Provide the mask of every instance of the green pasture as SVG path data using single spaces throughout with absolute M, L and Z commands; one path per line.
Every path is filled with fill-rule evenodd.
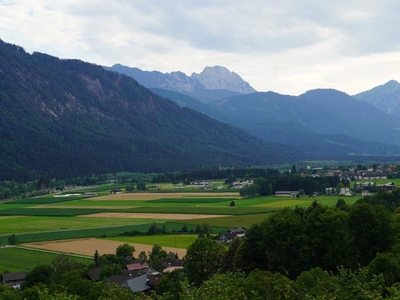
M 116 184 L 103 184 L 105 185 L 92 186 L 88 187 L 84 187 L 77 189 L 68 190 L 64 190 L 63 193 L 77 193 L 94 192 L 98 192 L 96 193 L 103 192 L 107 192 L 108 195 L 110 193 L 108 192 L 114 189 L 119 189 L 124 190 L 128 184 L 124 184 L 120 185 Z
M 100 208 L 44 208 L 28 208 L 22 207 L 24 208 L 16 208 L 4 209 L 0 210 L 0 216 L 10 216 L 14 215 L 29 216 L 58 216 L 63 217 L 70 216 L 74 216 L 104 212 L 116 211 L 112 209 Z
M 51 253 L 45 252 L 29 249 L 13 247 L 2 247 L 0 250 L 0 274 L 4 273 L 5 271 L 10 272 L 28 271 L 40 264 L 51 264 L 51 261 L 60 254 L 55 253 Z M 77 261 L 86 265 L 93 263 L 93 261 L 91 258 L 87 258 L 71 256 Z
M 32 206 L 33 205 L 25 204 L 12 204 L 14 203 L 7 204 L 3 203 L 5 204 L 0 204 L 0 211 L 3 210 L 7 210 L 13 208 L 23 208 Z
M 28 217 L 21 216 L 9 217 L 0 217 L 0 235 L 4 234 L 8 234 L 28 232 L 35 232 L 72 229 L 104 227 L 137 224 L 145 224 L 155 222 L 164 222 L 156 219 L 133 219 L 111 218 L 81 217 L 55 217 L 33 216 L 26 216 Z
M 184 197 L 182 198 L 163 198 L 154 200 L 150 200 L 149 202 L 154 203 L 167 203 L 165 204 L 172 203 L 176 204 L 185 203 L 195 204 L 212 203 L 217 203 L 227 201 L 235 200 L 238 198 L 234 198 L 230 197 L 229 198 L 223 197 L 214 198 L 202 197 Z
M 157 244 L 163 247 L 171 247 L 187 249 L 196 239 L 198 236 L 198 234 L 179 234 L 173 235 L 167 234 L 169 235 L 157 235 L 135 236 L 123 236 L 107 238 L 105 239 L 116 241 L 123 243 L 133 243 L 149 245 L 153 245 Z
M 4 205 L 26 204 L 35 205 L 44 204 L 59 203 L 64 202 L 81 199 L 85 197 L 80 196 L 60 197 L 54 197 L 54 195 L 51 196 L 41 197 L 26 198 L 22 198 L 12 201 L 13 202 L 4 203 Z
M 174 221 L 177 222 L 181 222 L 186 225 L 189 224 L 207 223 L 211 225 L 212 228 L 221 227 L 229 228 L 238 227 L 242 227 L 247 228 L 251 227 L 254 223 L 260 223 L 271 215 L 271 213 L 264 213 L 262 214 L 240 215 L 223 217 L 215 218 L 207 218 L 199 220 L 194 220 Z

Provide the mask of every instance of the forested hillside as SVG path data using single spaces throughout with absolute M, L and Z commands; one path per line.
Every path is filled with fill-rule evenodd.
M 127 76 L 107 71 L 102 67 L 75 60 L 63 60 L 41 53 L 27 54 L 22 47 L 8 44 L 0 41 L 0 167 L 2 171 L 0 179 L 26 180 L 39 177 L 60 178 L 126 170 L 147 172 L 183 170 L 222 165 L 227 166 L 243 166 L 276 163 L 301 158 L 298 151 L 276 144 L 267 144 L 240 130 L 214 120 L 192 110 L 183 108 L 154 94 Z

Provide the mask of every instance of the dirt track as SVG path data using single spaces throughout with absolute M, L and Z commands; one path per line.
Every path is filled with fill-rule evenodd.
M 93 256 L 96 250 L 97 250 L 100 255 L 105 254 L 114 254 L 117 247 L 124 243 L 121 242 L 105 240 L 101 239 L 89 238 L 91 239 L 67 240 L 56 241 L 50 242 L 46 242 L 23 244 L 21 245 L 23 246 L 60 252 L 78 254 L 82 255 Z M 132 243 L 128 244 L 135 246 L 135 253 L 136 257 L 141 251 L 145 251 L 147 253 L 152 250 L 153 245 L 147 245 Z M 186 249 L 167 247 L 163 247 L 163 250 L 170 251 L 174 253 L 178 253 L 178 255 L 181 259 L 186 253 Z
M 107 212 L 100 213 L 85 215 L 81 215 L 77 217 L 81 217 L 110 218 L 125 218 L 132 219 L 130 218 L 139 219 L 150 219 L 171 220 L 186 220 L 195 219 L 214 218 L 227 217 L 227 215 L 215 215 L 193 214 L 173 214 L 151 213 L 127 213 Z

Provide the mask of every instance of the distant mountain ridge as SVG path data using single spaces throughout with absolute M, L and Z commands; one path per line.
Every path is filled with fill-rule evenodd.
M 384 112 L 395 116 L 400 117 L 400 83 L 394 80 L 390 80 L 390 81 L 382 85 L 375 87 L 370 90 L 357 94 L 353 96 L 355 99 L 369 103 L 373 105 Z
M 225 97 L 256 92 L 257 91 L 253 88 L 236 73 L 230 71 L 226 68 L 221 66 L 207 67 L 199 74 L 195 73 L 189 76 L 181 72 L 162 73 L 157 71 L 144 71 L 138 68 L 131 68 L 120 64 L 116 64 L 111 67 L 104 67 L 108 70 L 127 75 L 133 78 L 147 88 L 159 88 L 181 93 L 191 96 L 205 103 L 207 103 Z

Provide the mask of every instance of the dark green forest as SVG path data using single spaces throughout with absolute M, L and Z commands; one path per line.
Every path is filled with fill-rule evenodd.
M 202 114 L 186 108 L 182 108 L 148 90 L 129 77 L 104 70 L 102 67 L 77 60 L 63 60 L 41 53 L 27 54 L 23 48 L 0 41 L 0 170 L 0 180 L 14 180 L 25 181 L 44 177 L 62 179 L 121 171 L 160 172 L 191 170 L 201 168 L 216 168 L 219 164 L 230 167 L 241 167 L 298 160 L 302 157 L 300 152 L 290 147 L 264 142 L 238 129 L 214 120 Z

